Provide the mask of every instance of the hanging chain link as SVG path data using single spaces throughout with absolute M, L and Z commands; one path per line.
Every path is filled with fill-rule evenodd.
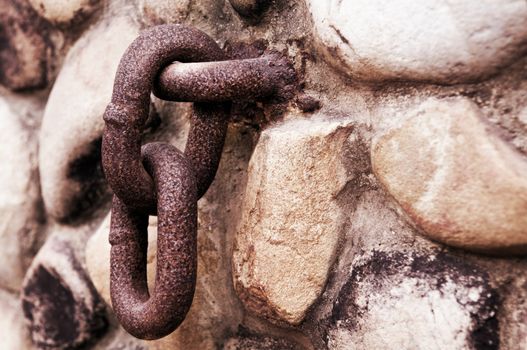
M 122 58 L 116 75 L 112 99 L 104 114 L 105 126 L 102 149 L 102 160 L 106 178 L 114 193 L 110 233 L 111 253 L 111 300 L 116 316 L 127 331 L 138 338 L 155 339 L 168 335 L 183 321 L 191 305 L 195 289 L 197 262 L 197 200 L 204 195 L 213 180 L 220 160 L 230 114 L 230 101 L 268 97 L 290 87 L 296 79 L 295 72 L 288 60 L 275 52 L 258 58 L 242 60 L 229 60 L 221 49 L 210 37 L 198 30 L 180 25 L 162 25 L 144 31 L 129 47 Z M 184 153 L 167 143 L 150 143 L 141 147 L 141 137 L 149 112 L 151 91 L 159 97 L 166 100 L 194 102 L 189 134 Z M 150 295 L 146 275 L 148 215 L 158 215 L 158 239 L 155 287 Z

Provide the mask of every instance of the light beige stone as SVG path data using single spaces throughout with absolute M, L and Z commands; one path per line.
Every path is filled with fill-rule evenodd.
M 527 160 L 493 133 L 482 119 L 477 107 L 472 103 L 462 99 L 440 101 L 431 99 L 407 114 L 411 116 L 400 126 L 389 131 L 377 140 L 372 149 L 372 165 L 377 178 L 423 232 L 428 237 L 447 244 L 476 251 L 498 253 L 527 253 Z
M 2 143 L 0 150 L 0 162 L 1 166 L 0 177 L 0 286 L 8 289 L 15 290 L 19 288 L 37 244 L 40 222 L 38 204 L 40 199 L 37 167 L 37 145 L 33 134 L 24 123 L 23 117 L 30 117 L 20 115 L 11 109 L 6 99 L 0 97 L 0 139 Z
M 333 262 L 344 223 L 337 200 L 350 178 L 342 159 L 342 153 L 353 128 L 344 121 L 315 119 L 311 120 L 294 120 L 266 130 L 262 133 L 252 156 L 249 167 L 249 177 L 242 209 L 242 218 L 238 229 L 233 256 L 233 275 L 236 291 L 247 309 L 256 314 L 272 320 L 297 324 L 302 321 L 308 309 L 323 291 L 329 270 Z
M 467 81 L 486 77 L 518 58 L 525 52 L 527 41 L 527 3 L 522 0 L 467 0 L 463 1 L 425 0 L 418 1 L 410 0 L 395 1 L 387 0 L 353 0 L 343 1 L 307 0 L 312 16 L 320 50 L 335 67 L 352 78 L 370 81 L 389 80 L 413 80 L 446 83 Z
M 0 348 L 14 350 L 23 350 L 32 348 L 30 338 L 25 326 L 23 316 L 18 298 L 0 289 L 0 310 L 2 310 L 2 315 L 0 318 Z
M 104 22 L 100 24 L 78 41 L 69 53 L 50 94 L 42 124 L 39 155 L 43 197 L 48 213 L 54 217 L 62 220 L 80 214 L 91 206 L 98 198 L 104 183 L 100 166 L 100 142 L 104 125 L 102 117 L 105 109 L 110 100 L 116 70 L 121 57 L 128 45 L 138 35 L 138 28 L 128 19 L 121 17 L 115 17 L 108 23 Z
M 33 7 L 41 16 L 54 23 L 66 23 L 78 18 L 82 18 L 92 13 L 100 3 L 100 0 L 28 0 Z

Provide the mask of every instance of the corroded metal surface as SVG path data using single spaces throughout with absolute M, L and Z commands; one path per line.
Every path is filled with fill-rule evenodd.
M 148 175 L 142 165 L 140 153 L 142 131 L 148 116 L 150 97 L 154 80 L 161 68 L 176 60 L 186 62 L 220 60 L 224 58 L 223 52 L 213 40 L 201 31 L 178 25 L 162 25 L 143 32 L 129 47 L 121 60 L 116 76 L 111 103 L 107 107 L 104 117 L 106 126 L 103 137 L 102 152 L 102 160 L 106 178 L 115 194 L 130 207 L 144 212 L 155 213 L 156 203 L 152 179 Z M 222 104 L 219 109 L 224 109 Z
M 268 53 L 258 58 L 199 63 L 173 64 L 164 69 L 160 75 L 154 92 L 157 97 L 168 100 L 200 102 L 236 101 L 261 98 L 265 96 L 280 95 L 283 88 L 291 83 L 295 76 L 294 70 L 289 62 L 278 53 Z
M 153 177 L 158 196 L 158 244 L 155 289 L 149 294 L 146 275 L 147 238 L 148 216 L 130 209 L 115 195 L 113 201 L 110 236 L 111 250 L 111 292 L 112 304 L 117 317 L 125 329 L 134 336 L 144 339 L 155 339 L 169 334 L 182 322 L 191 305 L 195 287 L 197 261 L 196 257 L 197 199 L 197 190 L 194 172 L 190 163 L 183 154 L 171 145 L 159 143 L 151 143 L 143 146 L 143 158 L 145 166 Z
M 102 146 L 102 158 L 105 175 L 114 193 L 110 233 L 111 253 L 111 295 L 113 308 L 123 327 L 134 336 L 145 339 L 156 339 L 169 334 L 182 322 L 191 305 L 196 281 L 197 254 L 196 249 L 197 201 L 207 190 L 214 178 L 221 156 L 229 119 L 231 101 L 257 98 L 272 95 L 288 95 L 296 76 L 291 64 L 278 53 L 270 53 L 255 59 L 225 61 L 225 54 L 213 40 L 198 30 L 178 25 L 163 25 L 145 31 L 129 47 L 121 60 L 116 77 L 112 99 L 105 112 L 104 119 L 106 124 Z M 154 87 L 157 96 L 170 100 L 195 102 L 186 147 L 183 153 L 169 144 L 151 143 L 141 147 L 141 137 L 149 114 L 150 94 Z M 154 290 L 149 294 L 146 276 L 146 263 L 148 215 L 158 215 L 158 241 L 156 278 Z M 162 75 L 157 75 L 167 66 Z M 174 61 L 184 62 L 170 65 Z

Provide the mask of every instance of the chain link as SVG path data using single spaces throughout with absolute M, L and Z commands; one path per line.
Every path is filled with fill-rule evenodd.
M 121 60 L 116 77 L 112 99 L 105 112 L 105 130 L 103 136 L 102 159 L 106 178 L 114 193 L 110 233 L 111 253 L 111 279 L 110 284 L 112 303 L 116 316 L 127 331 L 138 338 L 155 339 L 169 334 L 182 322 L 191 305 L 195 287 L 197 259 L 197 200 L 204 195 L 214 178 L 221 156 L 230 113 L 230 101 L 282 94 L 295 80 L 295 72 L 286 59 L 275 53 L 254 59 L 225 61 L 225 54 L 213 40 L 201 31 L 180 25 L 161 25 L 143 32 L 128 48 Z M 183 153 L 169 144 L 151 143 L 141 147 L 141 137 L 150 107 L 150 94 L 153 88 L 157 96 L 169 100 L 194 102 L 188 139 Z M 158 215 L 158 237 L 156 278 L 153 293 L 149 294 L 146 275 L 147 230 L 148 215 Z M 170 64 L 175 61 L 190 63 Z

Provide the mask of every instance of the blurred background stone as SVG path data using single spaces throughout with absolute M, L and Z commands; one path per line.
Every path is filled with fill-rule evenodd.
M 59 24 L 70 24 L 73 22 L 79 22 L 83 20 L 98 8 L 101 3 L 101 0 L 66 0 L 68 1 L 60 0 L 29 0 L 30 3 L 37 12 L 48 21 Z
M 49 36 L 50 27 L 46 22 L 41 20 L 31 7 L 23 0 L 0 0 L 0 7 L 0 60 L 0 84 L 12 90 L 22 90 L 42 88 L 48 84 L 48 62 L 49 54 L 53 49 Z
M 527 181 L 524 176 L 527 171 L 527 159 L 513 149 L 493 133 L 481 118 L 481 113 L 475 105 L 466 100 L 435 101 L 431 100 L 408 112 L 409 118 L 400 127 L 389 131 L 376 142 L 372 150 L 372 162 L 375 173 L 389 192 L 427 236 L 445 243 L 477 251 L 506 254 L 527 253 Z
M 100 23 L 76 43 L 69 53 L 50 94 L 41 127 L 39 156 L 42 191 L 46 209 L 51 216 L 63 221 L 71 221 L 95 208 L 107 191 L 100 161 L 100 148 L 104 124 L 102 117 L 111 96 L 115 74 L 120 58 L 129 44 L 138 34 L 138 27 L 127 18 L 116 17 L 109 21 Z
M 59 232 L 49 238 L 34 260 L 26 276 L 21 292 L 22 306 L 25 318 L 30 330 L 33 342 L 38 348 L 72 349 L 80 348 L 95 341 L 106 331 L 107 323 L 105 307 L 76 253 L 76 248 L 72 242 L 62 237 L 65 232 Z M 66 229 L 66 233 L 72 233 Z
M 29 129 L 30 121 L 23 119 L 31 117 L 13 109 L 7 99 L 0 98 L 0 138 L 2 142 L 0 149 L 0 161 L 1 165 L 0 178 L 0 286 L 15 292 L 19 289 L 26 270 L 35 254 L 39 244 L 43 240 L 38 237 L 43 220 L 39 189 L 37 151 L 38 146 L 36 140 L 35 133 Z
M 0 309 L 2 310 L 2 314 L 0 318 L 0 346 L 5 349 L 30 349 L 32 346 L 27 334 L 27 330 L 25 326 L 23 315 L 20 311 L 20 306 L 19 299 L 15 296 L 7 292 L 0 290 Z
M 397 80 L 426 81 L 441 83 L 455 83 L 475 80 L 489 76 L 520 57 L 527 48 L 527 6 L 523 0 L 506 0 L 498 3 L 492 0 L 479 1 L 469 0 L 454 2 L 439 0 L 414 1 L 410 0 L 391 1 L 387 0 L 354 0 L 335 2 L 320 0 L 307 0 L 312 15 L 320 49 L 327 59 L 341 72 L 355 79 L 370 81 Z

